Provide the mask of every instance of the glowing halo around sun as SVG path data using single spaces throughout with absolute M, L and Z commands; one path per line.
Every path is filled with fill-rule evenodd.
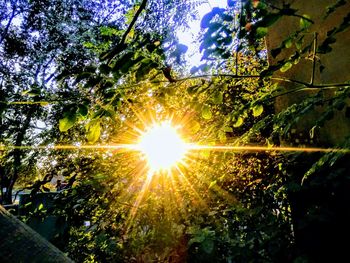
M 139 138 L 139 141 L 137 145 L 137 149 L 144 155 L 146 159 L 151 172 L 155 172 L 165 170 L 169 170 L 175 166 L 183 160 L 188 150 L 188 148 L 186 144 L 179 134 L 176 127 L 172 126 L 171 121 L 165 121 L 153 124 L 144 131 Z

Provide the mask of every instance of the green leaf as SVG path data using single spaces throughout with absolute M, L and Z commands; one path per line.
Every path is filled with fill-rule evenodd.
M 303 35 L 300 39 L 299 38 L 295 44 L 296 48 L 300 50 L 302 49 L 302 46 L 304 41 L 304 37 Z
M 221 143 L 225 143 L 227 139 L 226 134 L 227 133 L 223 131 L 219 131 L 218 133 L 218 137 Z
M 217 91 L 213 94 L 212 99 L 213 103 L 216 104 L 221 104 L 223 101 L 223 93 L 219 91 Z
M 94 143 L 100 138 L 101 130 L 101 126 L 99 121 L 96 121 L 89 124 L 88 127 L 87 139 L 89 143 Z
M 209 106 L 208 105 L 204 105 L 202 109 L 202 116 L 203 118 L 208 120 L 212 118 L 212 113 Z
M 288 48 L 292 47 L 293 42 L 291 38 L 289 38 L 284 41 L 284 45 L 287 49 Z
M 33 87 L 35 88 L 29 89 L 31 90 L 26 90 L 22 92 L 22 95 L 26 95 L 31 97 L 35 97 L 40 95 L 41 91 L 39 88 Z
M 225 126 L 224 128 L 223 126 L 223 131 L 228 132 L 233 132 L 233 129 L 231 127 L 227 126 Z
M 38 209 L 39 211 L 43 209 L 44 207 L 43 203 L 39 203 L 41 204 L 38 206 Z
M 76 121 L 76 112 L 69 112 L 64 115 L 64 118 L 60 119 L 59 122 L 59 129 L 61 132 L 65 132 L 69 130 L 69 129 L 73 127 Z
M 260 116 L 263 112 L 264 108 L 263 109 L 263 105 L 255 105 L 252 110 L 253 110 L 253 116 L 256 117 Z
M 214 247 L 214 243 L 212 239 L 210 239 L 206 238 L 201 244 L 201 246 L 206 253 L 209 254 L 213 251 Z
M 104 26 L 100 28 L 100 34 L 103 36 L 111 36 L 116 35 L 118 34 L 118 30 L 114 28 L 106 26 Z
M 91 42 L 84 42 L 83 45 L 83 47 L 88 48 L 93 48 L 96 46 Z
M 235 124 L 234 123 L 233 127 L 239 127 L 244 123 L 244 119 L 242 117 L 238 117 Z
M 291 62 L 288 62 L 284 64 L 280 69 L 281 72 L 285 72 L 289 70 L 293 65 Z
M 266 36 L 266 35 L 268 32 L 268 28 L 266 27 L 258 27 L 256 30 L 256 36 L 257 38 L 261 38 L 265 36 Z
M 310 27 L 313 24 L 308 20 L 306 20 L 311 18 L 309 17 L 311 16 L 304 14 L 303 17 L 307 18 L 307 19 L 301 18 L 300 19 L 300 27 L 303 31 L 304 30 Z
M 78 114 L 84 117 L 87 116 L 88 112 L 88 106 L 84 104 L 80 104 L 82 105 L 79 105 L 78 110 Z

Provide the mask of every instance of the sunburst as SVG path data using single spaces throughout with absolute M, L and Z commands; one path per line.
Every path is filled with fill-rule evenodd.
M 167 120 L 159 123 L 156 123 L 146 128 L 139 138 L 139 141 L 136 145 L 136 149 L 140 151 L 146 158 L 149 167 L 151 172 L 155 172 L 163 170 L 169 170 L 174 167 L 179 163 L 183 161 L 189 149 L 188 144 L 186 144 L 179 134 L 178 127 L 172 125 L 171 121 Z

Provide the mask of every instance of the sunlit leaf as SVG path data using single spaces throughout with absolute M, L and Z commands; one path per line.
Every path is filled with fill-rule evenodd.
M 117 29 L 111 27 L 105 26 L 104 26 L 100 28 L 100 34 L 103 36 L 110 36 L 117 35 L 118 31 Z
M 64 115 L 64 118 L 60 119 L 59 122 L 59 129 L 61 132 L 65 132 L 69 130 L 69 129 L 73 127 L 76 121 L 76 113 L 74 112 L 69 112 Z
M 291 62 L 288 62 L 284 64 L 280 69 L 281 72 L 285 72 L 289 70 L 293 65 Z
M 263 112 L 264 108 L 263 109 L 263 105 L 255 105 L 252 110 L 253 110 L 253 116 L 256 117 L 260 116 Z
M 257 38 L 261 38 L 265 36 L 267 36 L 265 35 L 269 32 L 268 31 L 267 27 L 258 27 L 256 30 L 256 36 Z
M 213 94 L 212 99 L 213 103 L 217 104 L 221 104 L 223 101 L 223 93 L 219 91 L 217 91 Z
M 43 203 L 39 203 L 41 204 L 38 206 L 38 209 L 39 211 L 43 209 L 44 207 Z
M 244 123 L 244 119 L 242 117 L 238 117 L 236 121 L 233 126 L 235 127 L 239 127 Z
M 300 18 L 300 27 L 303 31 L 304 30 L 310 27 L 313 24 L 308 20 L 306 20 L 311 18 L 309 17 L 311 16 L 304 14 L 303 17 L 305 17 L 305 18 Z M 306 18 L 307 18 L 308 19 L 304 19 Z
M 212 113 L 210 107 L 208 105 L 204 105 L 202 109 L 202 116 L 203 118 L 208 120 L 212 118 Z
M 34 97 L 40 95 L 41 91 L 39 88 L 31 88 L 33 89 L 23 91 L 22 94 L 22 95 L 26 95 L 32 97 Z
M 223 131 L 228 132 L 233 132 L 233 129 L 231 127 L 227 126 L 226 125 L 223 129 Z
M 225 143 L 227 141 L 226 132 L 223 131 L 219 131 L 218 133 L 218 137 L 221 143 Z
M 293 42 L 291 38 L 288 38 L 285 42 L 284 40 L 284 45 L 287 49 L 288 48 L 292 47 Z
M 89 124 L 88 129 L 87 135 L 87 139 L 89 143 L 94 143 L 100 138 L 101 130 L 101 126 L 99 121 L 95 121 L 95 122 Z

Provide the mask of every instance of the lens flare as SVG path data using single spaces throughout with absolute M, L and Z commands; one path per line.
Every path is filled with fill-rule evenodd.
M 155 124 L 147 129 L 141 135 L 137 147 L 146 158 L 148 163 L 149 167 L 153 172 L 161 170 L 166 170 L 170 169 L 182 160 L 185 156 L 187 152 L 187 148 L 186 144 L 178 133 L 177 128 L 171 125 L 171 121 L 165 121 L 158 124 Z

